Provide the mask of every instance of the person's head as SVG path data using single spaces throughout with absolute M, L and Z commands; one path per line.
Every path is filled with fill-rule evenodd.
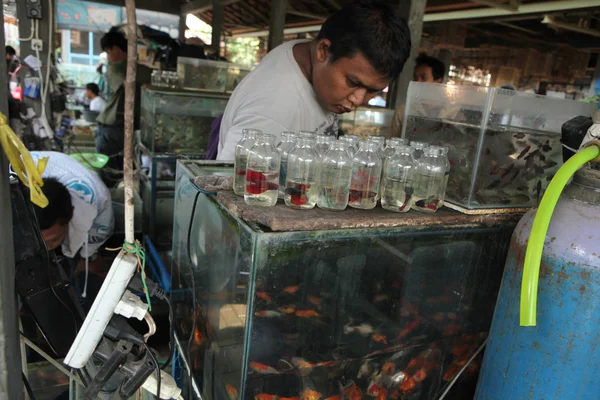
M 86 86 L 86 97 L 91 100 L 99 96 L 100 91 L 99 86 L 95 83 L 88 83 Z
M 42 187 L 42 191 L 47 198 L 49 203 L 45 209 L 34 205 L 35 212 L 42 235 L 48 249 L 53 250 L 59 247 L 66 237 L 68 230 L 68 225 L 73 216 L 73 208 L 70 194 L 67 188 L 57 180 L 53 178 L 46 178 Z
M 103 51 L 107 53 L 107 57 L 109 62 L 113 63 L 127 60 L 127 47 L 128 45 L 127 40 L 118 27 L 114 27 L 101 38 L 101 47 Z
M 342 9 L 325 21 L 317 38 L 311 45 L 312 84 L 321 106 L 329 111 L 341 114 L 352 110 L 369 100 L 386 87 L 392 79 L 399 75 L 410 53 L 411 46 L 410 33 L 406 21 L 397 14 L 392 7 L 381 1 L 357 0 Z
M 439 83 L 443 83 L 444 78 L 446 69 L 442 61 L 436 58 L 425 55 L 420 55 L 416 60 L 416 65 L 414 73 L 414 80 L 418 82 Z
M 12 61 L 16 56 L 16 50 L 11 46 L 7 46 L 5 47 L 6 59 L 8 61 Z

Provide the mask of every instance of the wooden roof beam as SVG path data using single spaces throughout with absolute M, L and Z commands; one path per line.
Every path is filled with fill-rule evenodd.
M 472 2 L 484 5 L 491 7 L 497 8 L 508 11 L 513 12 L 517 12 L 519 9 L 519 1 L 517 0 L 511 0 L 507 3 L 509 4 L 500 3 L 494 0 L 469 0 Z
M 194 0 L 187 3 L 182 4 L 180 12 L 183 15 L 191 14 L 195 14 L 207 11 L 213 8 L 213 0 Z M 242 0 L 224 0 L 224 4 L 225 6 L 236 3 Z

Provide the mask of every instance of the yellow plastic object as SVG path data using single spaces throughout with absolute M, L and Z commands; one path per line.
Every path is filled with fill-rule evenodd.
M 543 197 L 536 214 L 530 234 L 524 263 L 521 292 L 520 307 L 520 326 L 536 326 L 536 316 L 539 273 L 544 243 L 553 211 L 564 188 L 572 176 L 584 165 L 600 156 L 600 146 L 595 144 L 581 150 L 568 160 L 558 171 L 550 183 Z
M 36 166 L 29 152 L 22 142 L 7 124 L 7 117 L 0 112 L 0 143 L 10 162 L 12 169 L 23 183 L 30 188 L 30 198 L 33 203 L 44 209 L 48 204 L 48 200 L 41 190 L 43 185 L 42 174 L 45 169 L 48 162 L 48 157 L 40 158 Z

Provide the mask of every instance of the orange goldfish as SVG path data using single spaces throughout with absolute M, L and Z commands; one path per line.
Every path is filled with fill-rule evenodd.
M 230 400 L 238 400 L 238 392 L 236 388 L 229 384 L 226 385 L 226 390 L 228 394 Z
M 460 331 L 461 327 L 460 325 L 456 324 L 452 324 L 445 327 L 442 333 L 442 335 L 446 336 L 453 335 Z
M 277 396 L 270 394 L 262 393 L 257 395 L 253 398 L 256 400 L 277 400 L 278 398 Z
M 277 370 L 269 366 L 256 362 L 250 362 L 249 365 L 251 369 L 262 374 L 278 374 Z
M 446 370 L 442 376 L 442 379 L 447 382 L 448 381 L 452 380 L 460 368 L 458 365 L 454 363 L 455 364 L 450 365 L 447 370 Z
M 301 399 L 304 400 L 318 400 L 322 399 L 322 394 L 316 391 L 310 389 L 306 389 L 302 394 Z
M 320 307 L 321 303 L 321 299 L 317 297 L 313 296 L 308 296 L 307 298 L 309 302 L 318 307 Z
M 279 397 L 278 400 L 300 400 L 300 397 Z
M 325 400 L 342 400 L 341 396 L 337 395 L 334 395 L 330 397 Z
M 289 294 L 293 294 L 299 291 L 299 286 L 297 285 L 295 286 L 289 286 L 283 289 L 283 292 Z
M 426 379 L 427 375 L 426 371 L 422 368 L 417 371 L 416 372 L 413 376 L 413 378 L 416 382 L 420 382 Z
M 397 339 L 401 339 L 409 334 L 420 325 L 420 321 L 418 319 L 407 324 L 404 329 L 402 329 L 397 338 Z
M 374 341 L 378 343 L 386 344 L 388 344 L 387 339 L 387 337 L 381 334 L 377 333 L 376 333 L 372 335 L 373 342 Z
M 301 369 L 311 369 L 315 367 L 316 365 L 309 362 L 301 358 L 293 357 L 292 359 L 292 363 L 297 367 Z
M 387 389 L 385 387 L 381 387 L 380 391 L 377 397 L 377 400 L 386 400 L 387 398 Z
M 290 306 L 283 307 L 279 307 L 278 310 L 279 311 L 286 314 L 291 314 L 295 312 L 296 307 L 293 305 L 288 305 Z
M 355 383 L 351 383 L 353 384 L 349 386 L 344 389 L 344 395 L 347 399 L 352 400 L 362 400 L 362 393 L 361 391 Z
M 195 327 L 193 337 L 194 343 L 197 345 L 201 345 L 204 341 L 204 336 L 200 330 L 199 331 L 198 327 Z
M 386 362 L 381 369 L 381 372 L 386 375 L 392 375 L 395 373 L 396 369 L 396 367 L 394 363 L 390 362 Z
M 409 392 L 413 390 L 416 386 L 417 382 L 412 378 L 406 378 L 400 385 L 400 390 L 404 391 L 405 392 Z
M 256 296 L 261 299 L 268 303 L 270 303 L 272 299 L 271 298 L 266 292 L 256 292 Z
M 296 316 L 304 318 L 318 317 L 322 316 L 315 310 L 299 310 L 295 312 Z

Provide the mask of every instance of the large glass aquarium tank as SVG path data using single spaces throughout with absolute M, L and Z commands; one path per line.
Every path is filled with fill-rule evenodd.
M 142 89 L 140 145 L 141 153 L 148 160 L 142 164 L 149 168 L 148 179 L 144 180 L 142 191 L 145 217 L 144 221 L 146 230 L 155 242 L 170 246 L 173 215 L 173 197 L 175 186 L 176 163 L 178 159 L 203 159 L 205 158 L 213 120 L 224 113 L 229 94 L 204 92 L 146 86 Z
M 320 210 L 300 211 L 287 208 L 281 203 L 272 208 L 253 208 L 229 191 L 214 192 L 193 182 L 196 177 L 232 176 L 233 165 L 214 162 L 178 161 L 172 267 L 176 336 L 182 356 L 191 370 L 193 390 L 185 397 L 209 400 L 234 399 L 355 399 L 371 397 L 394 399 L 436 399 L 487 338 L 512 232 L 520 214 L 471 216 L 443 209 L 435 214 L 393 213 L 381 209 L 332 212 Z M 465 370 L 447 398 L 464 399 L 473 397 L 481 359 L 477 357 Z
M 498 208 L 526 208 L 537 204 L 553 176 L 562 164 L 561 129 L 564 123 L 577 116 L 592 116 L 595 109 L 593 104 L 558 99 L 496 88 L 411 82 L 409 86 L 403 126 L 403 137 L 448 147 L 451 166 L 445 201 L 464 209 L 471 210 Z
M 142 89 L 141 104 L 141 136 L 142 144 L 149 150 L 151 154 L 202 155 L 206 153 L 212 123 L 215 118 L 223 114 L 228 100 L 229 96 L 224 94 L 150 87 L 146 86 Z

